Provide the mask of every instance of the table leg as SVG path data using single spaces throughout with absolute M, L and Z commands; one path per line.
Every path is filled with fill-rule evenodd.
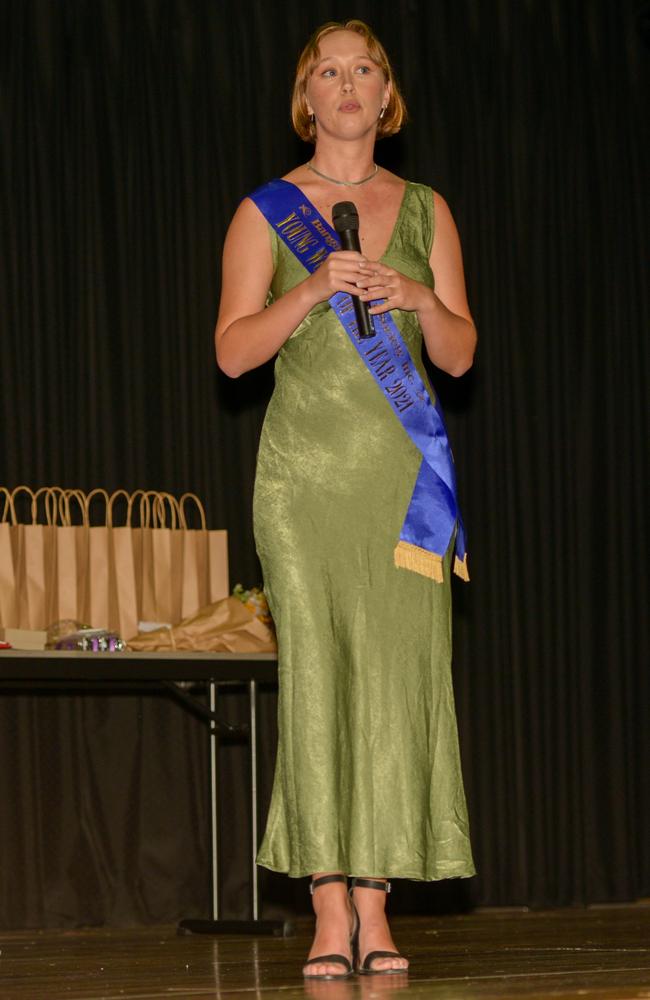
M 251 829 L 251 881 L 252 919 L 223 920 L 219 916 L 219 822 L 218 797 L 218 732 L 215 713 L 216 709 L 216 682 L 210 681 L 209 686 L 209 700 L 211 715 L 209 732 L 210 736 L 210 794 L 211 816 L 212 905 L 212 920 L 186 919 L 180 921 L 177 927 L 178 934 L 242 934 L 288 936 L 293 935 L 293 927 L 290 921 L 272 920 L 260 920 L 259 915 L 259 889 L 256 859 L 258 847 L 258 826 L 257 719 L 257 683 L 251 679 L 248 683 L 249 707 L 249 737 Z
M 212 917 L 215 921 L 219 919 L 219 825 L 218 802 L 218 736 L 216 718 L 216 685 L 215 681 L 209 681 L 209 702 L 212 715 L 210 722 L 210 796 L 211 818 L 211 859 L 212 881 Z
M 251 867 L 252 902 L 252 917 L 256 922 L 259 918 L 259 902 L 258 869 L 256 861 L 258 849 L 258 798 L 257 775 L 257 684 L 255 680 L 249 680 L 249 731 L 251 799 Z

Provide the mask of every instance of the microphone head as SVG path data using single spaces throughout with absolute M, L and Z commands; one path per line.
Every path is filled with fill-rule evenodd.
M 354 203 L 347 201 L 337 203 L 333 206 L 332 215 L 333 227 L 337 233 L 341 233 L 345 231 L 359 231 L 359 217 L 357 209 Z

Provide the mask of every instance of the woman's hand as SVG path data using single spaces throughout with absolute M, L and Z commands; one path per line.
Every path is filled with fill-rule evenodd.
M 313 304 L 328 300 L 337 292 L 344 292 L 358 296 L 362 295 L 365 286 L 364 282 L 368 281 L 373 273 L 372 266 L 362 254 L 356 251 L 337 251 L 331 253 L 309 278 L 305 280 L 304 285 L 313 299 Z
M 358 286 L 364 290 L 360 296 L 363 301 L 384 300 L 369 309 L 370 315 L 379 314 L 394 309 L 420 312 L 431 306 L 433 291 L 422 283 L 408 277 L 397 270 L 377 262 L 369 262 L 363 273 L 357 280 Z

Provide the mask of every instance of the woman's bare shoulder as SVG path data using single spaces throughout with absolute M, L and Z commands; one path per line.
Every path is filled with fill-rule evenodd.
M 272 250 L 268 223 L 261 211 L 250 197 L 245 197 L 239 204 L 233 216 L 227 231 L 223 251 L 224 271 L 229 273 L 230 266 L 234 267 L 236 274 L 243 270 L 256 269 L 267 279 L 272 268 Z
M 453 223 L 452 213 L 448 203 L 444 196 L 438 191 L 432 187 L 432 190 L 433 201 L 436 218 L 443 217 L 448 220 L 451 219 Z
M 232 218 L 228 232 L 228 236 L 236 236 L 243 232 L 252 232 L 260 235 L 266 232 L 267 227 L 267 223 L 261 211 L 252 199 L 247 195 L 240 202 Z

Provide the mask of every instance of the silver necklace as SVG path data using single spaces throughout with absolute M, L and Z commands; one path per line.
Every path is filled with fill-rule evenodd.
M 361 180 L 355 181 L 348 181 L 335 179 L 321 172 L 314 167 L 310 160 L 306 165 L 308 169 L 316 174 L 323 179 L 335 184 L 349 187 L 358 186 L 364 184 L 375 177 L 378 172 L 378 165 L 374 163 L 374 168 L 373 172 Z

